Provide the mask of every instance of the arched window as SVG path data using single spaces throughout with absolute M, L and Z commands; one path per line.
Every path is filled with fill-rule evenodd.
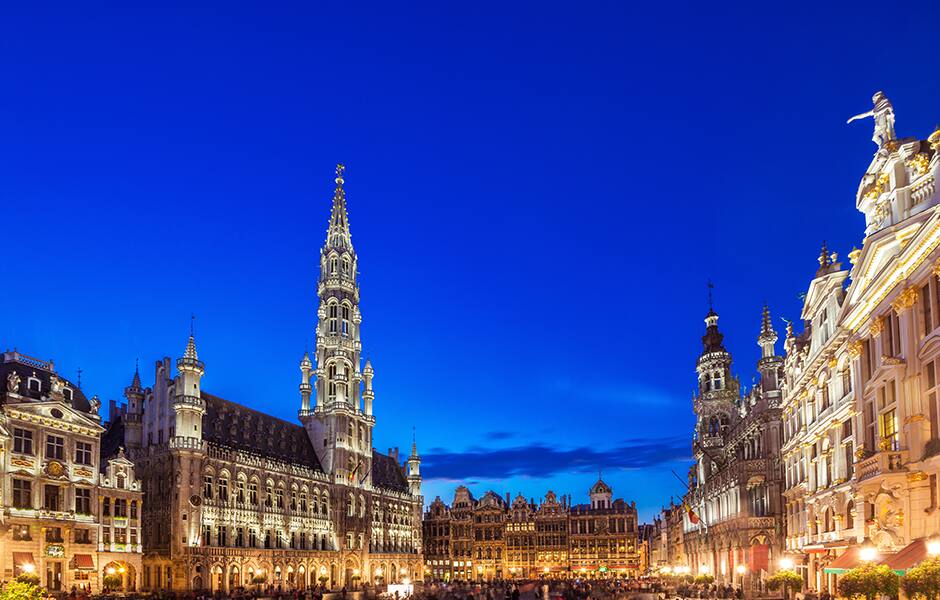
M 344 304 L 341 309 L 342 319 L 342 337 L 349 337 L 350 327 L 350 307 Z
M 352 443 L 355 439 L 354 430 L 354 426 L 351 420 L 348 422 L 347 433 L 349 442 Z
M 344 257 L 342 263 L 342 271 L 344 275 L 348 275 L 350 271 L 350 262 L 348 258 L 349 257 Z
M 336 334 L 338 330 L 338 306 L 335 302 L 328 305 L 328 315 L 329 319 L 328 324 L 330 334 Z
M 349 492 L 347 500 L 347 516 L 355 516 L 355 496 Z
M 328 368 L 328 400 L 333 403 L 336 399 L 336 395 L 337 391 L 335 380 L 337 374 L 336 363 L 331 363 Z
M 331 258 L 330 256 L 330 265 L 329 269 L 330 273 L 336 273 L 337 271 L 337 266 L 338 262 L 336 256 L 332 256 Z
M 363 517 L 365 516 L 366 506 L 364 497 L 361 494 L 359 497 L 359 517 Z
M 850 530 L 854 528 L 854 520 L 853 513 L 855 509 L 854 501 L 849 501 L 846 508 L 845 523 L 845 529 Z

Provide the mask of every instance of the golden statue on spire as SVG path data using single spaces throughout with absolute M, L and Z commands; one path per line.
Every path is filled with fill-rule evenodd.
M 345 171 L 345 165 L 341 163 L 337 163 L 335 172 L 337 176 L 335 181 L 337 185 L 342 186 L 344 182 L 343 175 Z

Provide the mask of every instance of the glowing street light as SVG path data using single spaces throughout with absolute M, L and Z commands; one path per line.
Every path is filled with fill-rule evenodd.
M 106 571 L 107 574 L 109 575 L 113 575 L 116 573 L 116 569 L 113 567 L 108 567 Z
M 794 565 L 793 559 L 785 557 L 780 560 L 780 567 L 785 570 L 791 570 Z
M 940 538 L 933 536 L 926 541 L 926 549 L 928 553 L 933 556 L 940 555 Z
M 31 563 L 26 563 L 21 565 L 21 569 L 24 573 L 28 574 L 32 574 L 36 569 L 35 565 Z
M 746 572 L 746 567 L 742 564 L 738 564 L 735 568 L 735 570 L 738 574 L 743 576 Z
M 861 548 L 859 552 L 859 557 L 862 561 L 867 562 L 874 561 L 877 557 L 877 549 L 870 545 L 866 545 Z

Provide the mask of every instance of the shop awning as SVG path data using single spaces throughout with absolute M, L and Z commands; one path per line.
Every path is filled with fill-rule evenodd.
M 824 568 L 825 573 L 841 574 L 862 564 L 863 562 L 860 556 L 860 546 L 852 546 L 847 549 L 845 553 L 833 560 L 829 565 Z M 885 564 L 896 555 L 891 553 L 879 553 L 874 562 L 877 564 Z
M 883 561 L 885 565 L 901 574 L 923 561 L 928 555 L 926 544 L 926 538 L 920 538 L 913 541 L 900 551 Z
M 854 546 L 847 549 L 845 553 L 833 560 L 829 565 L 824 568 L 824 573 L 832 573 L 839 574 L 849 570 L 861 564 L 861 559 L 859 555 L 860 550 L 859 546 Z
M 90 554 L 75 554 L 73 560 L 74 564 L 74 568 L 78 570 L 95 570 L 93 558 Z
M 27 552 L 13 552 L 13 558 L 14 566 L 18 569 L 22 568 L 22 566 L 28 564 L 35 565 L 35 562 L 31 553 Z

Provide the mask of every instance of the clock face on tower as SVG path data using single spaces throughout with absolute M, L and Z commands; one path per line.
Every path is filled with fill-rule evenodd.
M 191 505 L 195 507 L 197 507 L 201 505 L 202 504 L 202 500 L 201 496 L 197 495 L 192 495 L 189 500 Z

